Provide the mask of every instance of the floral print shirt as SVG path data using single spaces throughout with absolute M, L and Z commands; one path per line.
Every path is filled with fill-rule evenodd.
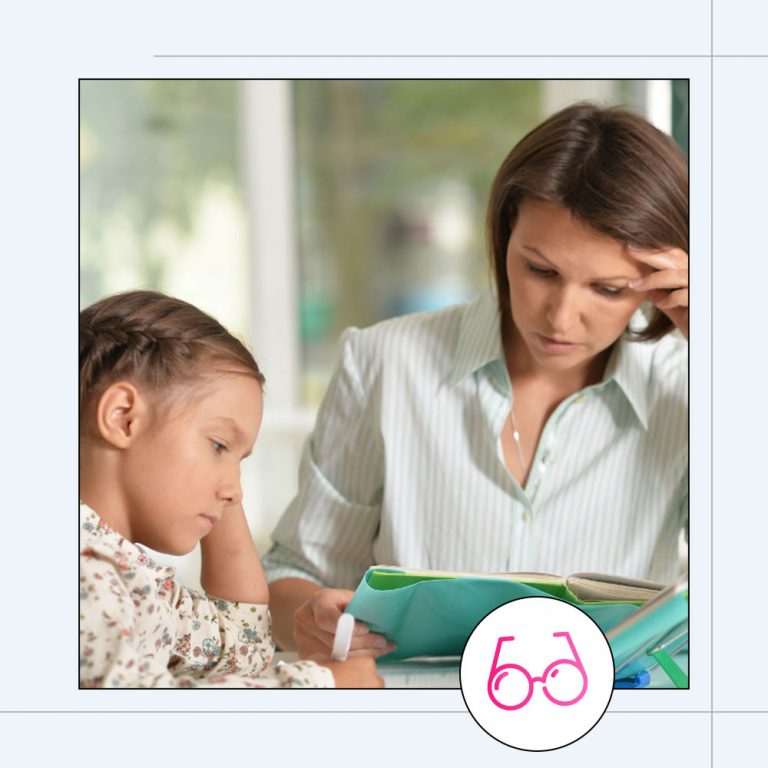
M 222 600 L 177 585 L 174 568 L 155 562 L 140 548 L 107 526 L 92 509 L 81 503 L 80 512 L 80 687 L 333 687 L 334 681 L 330 670 L 311 661 L 301 661 L 268 669 L 275 649 L 271 634 L 271 620 L 267 606 Z

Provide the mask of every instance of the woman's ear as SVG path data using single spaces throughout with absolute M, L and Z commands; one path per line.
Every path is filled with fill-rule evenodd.
M 111 384 L 104 392 L 99 399 L 96 411 L 96 421 L 99 434 L 103 439 L 116 448 L 123 449 L 129 446 L 138 432 L 143 426 L 149 415 L 147 403 L 145 399 L 133 384 L 123 381 Z

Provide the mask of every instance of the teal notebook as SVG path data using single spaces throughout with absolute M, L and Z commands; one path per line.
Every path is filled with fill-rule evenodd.
M 650 598 L 660 593 L 664 585 L 597 574 L 578 574 L 565 578 L 542 574 L 459 574 L 376 566 L 368 568 L 347 609 L 356 618 L 394 642 L 397 649 L 380 660 L 397 660 L 421 656 L 460 656 L 470 634 L 482 618 L 497 607 L 513 599 L 530 596 L 558 597 L 572 603 L 591 616 L 603 631 L 607 632 L 633 614 Z M 615 599 L 595 599 L 600 595 L 607 595 Z
M 630 677 L 659 663 L 675 685 L 681 688 L 688 688 L 687 675 L 677 666 L 672 658 L 676 652 L 686 648 L 688 643 L 688 586 L 687 579 L 667 588 L 622 622 L 609 629 L 606 633 L 614 658 L 616 677 Z

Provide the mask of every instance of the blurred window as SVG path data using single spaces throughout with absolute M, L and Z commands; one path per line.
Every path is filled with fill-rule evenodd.
M 83 307 L 102 297 L 121 290 L 143 287 L 161 290 L 199 305 L 237 333 L 250 334 L 250 274 L 246 217 L 239 174 L 238 149 L 238 83 L 231 81 L 209 81 L 83 80 L 80 91 L 80 302 Z
M 489 283 L 489 271 L 484 239 L 485 204 L 496 171 L 514 144 L 542 119 L 563 106 L 581 100 L 630 105 L 649 116 L 654 104 L 661 104 L 661 122 L 668 123 L 671 100 L 669 81 L 507 80 L 348 80 L 344 81 L 298 81 L 294 83 L 299 250 L 299 314 L 302 402 L 316 407 L 326 387 L 338 335 L 347 325 L 366 326 L 397 314 L 438 308 L 465 300 Z

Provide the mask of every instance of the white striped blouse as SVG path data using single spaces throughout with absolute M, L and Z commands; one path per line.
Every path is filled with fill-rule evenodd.
M 364 330 L 350 329 L 343 334 L 337 367 L 319 411 L 314 432 L 306 442 L 299 472 L 299 491 L 273 532 L 274 545 L 264 560 L 269 581 L 288 576 L 305 578 L 329 586 L 354 588 L 369 565 L 376 564 L 463 571 L 541 571 L 565 575 L 577 571 L 597 571 L 669 582 L 679 574 L 679 533 L 686 524 L 688 503 L 687 344 L 677 331 L 652 344 L 621 339 L 612 352 L 603 381 L 561 401 L 544 426 L 525 488 L 506 469 L 499 436 L 514 396 L 503 360 L 496 301 L 488 292 L 469 303 L 434 312 L 395 318 Z

